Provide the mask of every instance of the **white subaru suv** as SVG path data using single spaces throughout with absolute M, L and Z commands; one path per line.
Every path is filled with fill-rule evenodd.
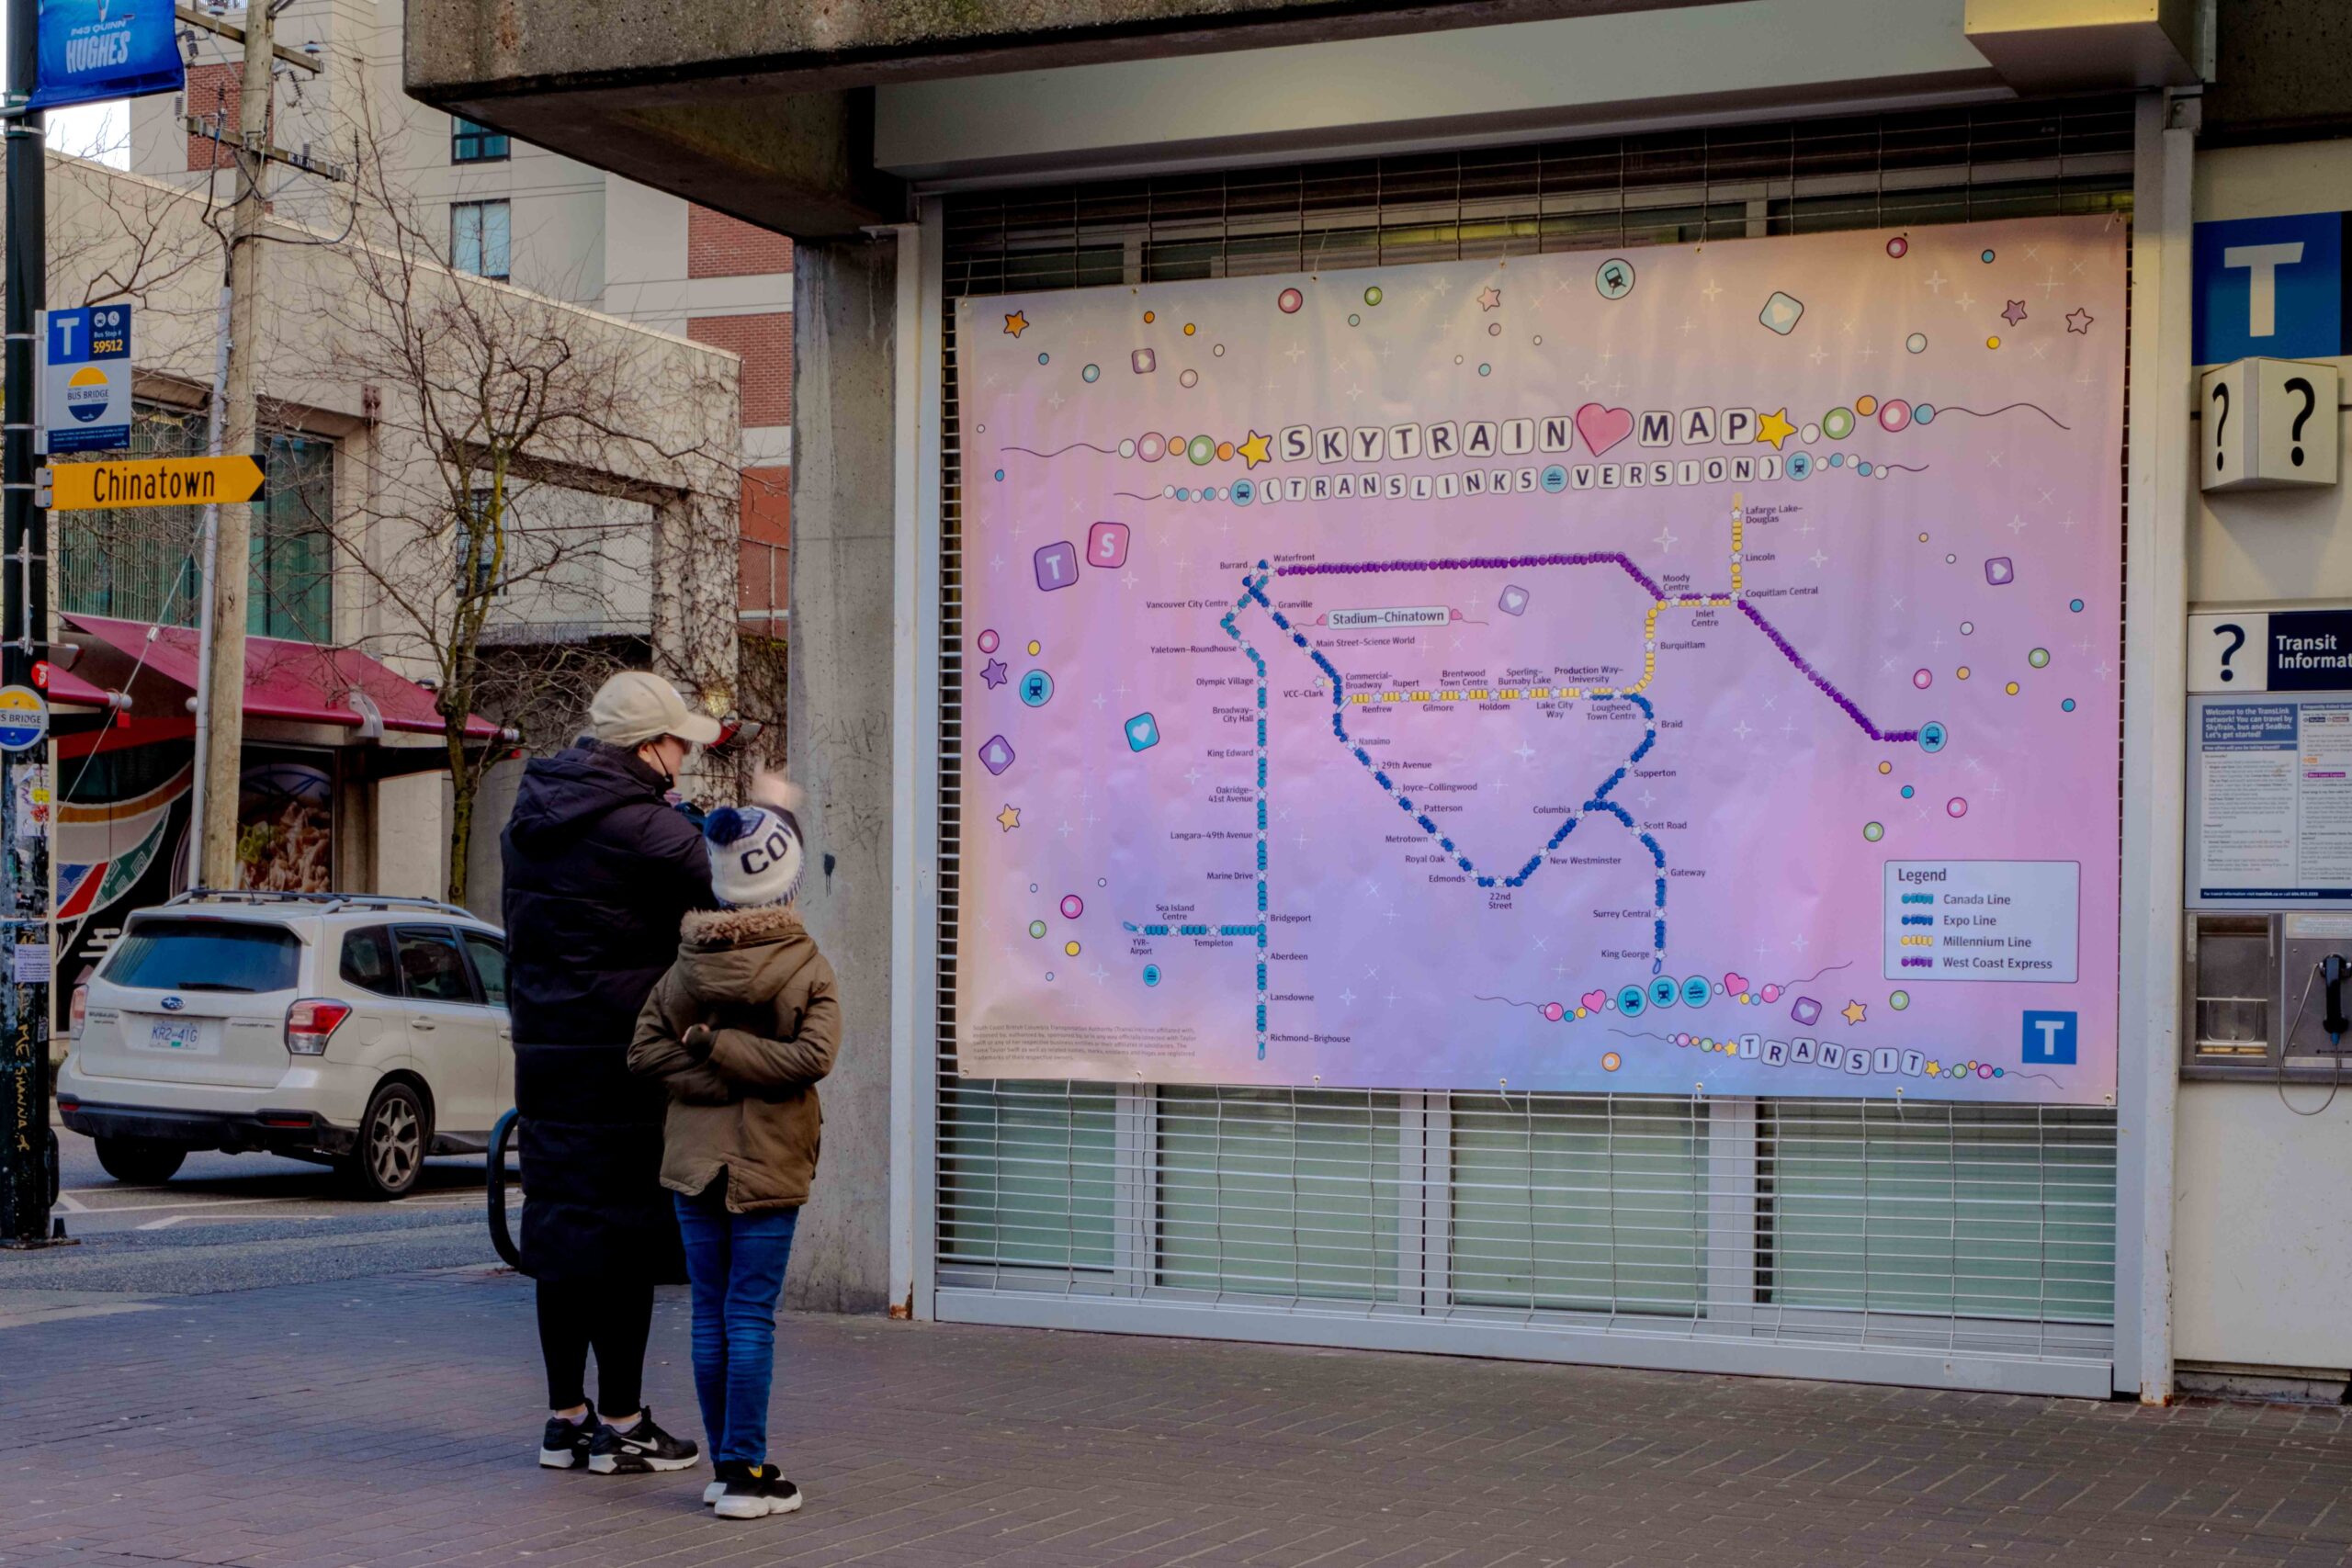
M 497 929 L 448 904 L 376 896 L 204 892 L 134 914 L 97 972 L 74 998 L 74 1044 L 58 1077 L 57 1100 L 64 1124 L 95 1139 L 100 1164 L 118 1179 L 144 1184 L 168 1180 L 190 1150 L 266 1151 L 337 1165 L 361 1195 L 390 1200 L 413 1189 L 427 1154 L 481 1152 L 514 1091 L 503 939 Z

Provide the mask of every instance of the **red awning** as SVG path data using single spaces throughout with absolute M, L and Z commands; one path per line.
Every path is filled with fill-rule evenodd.
M 379 717 L 382 730 L 439 736 L 444 727 L 429 693 L 377 660 L 352 649 L 256 637 L 247 637 L 243 709 L 248 716 L 362 729 Z M 135 661 L 144 656 L 143 679 L 157 676 L 193 694 L 198 682 L 199 649 L 196 630 L 74 615 L 61 618 Z M 486 742 L 499 739 L 498 727 L 476 716 L 468 722 L 468 739 Z M 134 711 L 155 712 L 146 692 L 134 690 Z M 60 701 L 75 700 L 52 687 Z

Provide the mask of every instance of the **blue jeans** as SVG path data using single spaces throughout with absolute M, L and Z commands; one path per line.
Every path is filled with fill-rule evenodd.
M 714 1462 L 763 1463 L 766 1454 L 766 1427 L 774 1363 L 775 1317 L 797 1224 L 797 1208 L 751 1214 L 731 1214 L 725 1206 L 726 1182 L 723 1177 L 695 1198 L 673 1193 L 692 1289 L 692 1358 L 698 1401 Z

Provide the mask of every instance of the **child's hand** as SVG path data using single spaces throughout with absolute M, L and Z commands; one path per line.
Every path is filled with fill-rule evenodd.
M 699 1022 L 689 1027 L 681 1037 L 681 1044 L 691 1059 L 698 1064 L 707 1062 L 713 1052 L 714 1033 L 709 1025 Z

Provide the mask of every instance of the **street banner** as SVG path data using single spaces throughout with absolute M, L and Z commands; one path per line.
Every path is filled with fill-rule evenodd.
M 184 87 L 185 69 L 175 37 L 174 7 L 169 0 L 40 0 L 37 84 L 28 107 L 40 111 L 77 104 L 178 91 Z
M 956 307 L 962 586 L 956 1058 L 971 1077 L 1261 1085 L 2111 1102 L 2116 1080 L 2126 225 L 2098 217 L 1977 223 L 965 299 Z

